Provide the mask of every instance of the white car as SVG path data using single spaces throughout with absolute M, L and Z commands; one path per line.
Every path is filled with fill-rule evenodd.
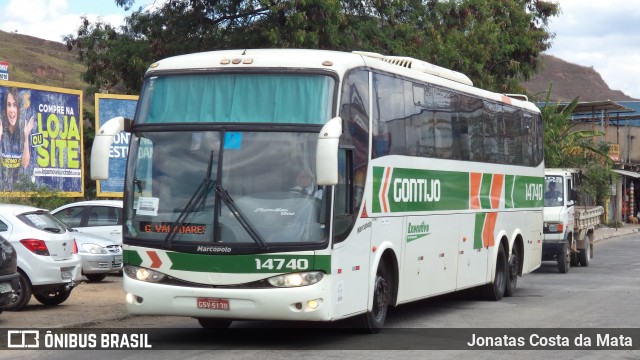
M 41 303 L 47 305 L 58 305 L 67 300 L 73 288 L 81 278 L 81 261 L 72 232 L 68 231 L 67 227 L 56 219 L 46 210 L 29 206 L 9 204 L 0 204 L 0 234 L 12 244 L 17 254 L 17 261 L 19 276 L 19 286 L 15 300 L 7 306 L 5 310 L 22 310 L 29 302 L 32 294 Z
M 123 214 L 122 210 L 123 204 L 121 200 L 91 200 L 71 203 L 57 208 L 51 211 L 54 216 L 70 227 L 80 232 L 93 234 L 104 237 L 113 241 L 118 245 L 122 245 L 122 234 Z
M 120 272 L 123 267 L 123 256 L 122 247 L 111 240 L 95 235 L 88 233 L 82 233 L 72 229 L 78 251 L 82 261 L 82 274 L 87 278 L 89 282 L 98 282 L 104 280 L 108 273 Z

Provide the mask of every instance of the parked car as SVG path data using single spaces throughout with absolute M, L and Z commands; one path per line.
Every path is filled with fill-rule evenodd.
M 118 200 L 91 200 L 71 203 L 57 208 L 51 211 L 54 216 L 72 228 L 84 233 L 90 233 L 104 237 L 113 241 L 118 245 L 122 245 L 122 226 L 123 222 L 122 201 Z
M 110 240 L 99 236 L 88 233 L 82 233 L 75 230 L 71 229 L 77 245 L 78 251 L 82 261 L 82 274 L 91 282 L 98 282 L 104 280 L 107 274 L 122 271 L 123 266 L 122 259 L 123 255 L 121 246 Z
M 17 271 L 17 255 L 13 247 L 4 237 L 0 236 L 0 314 L 6 307 L 6 306 L 13 302 L 16 296 L 16 291 L 19 286 L 19 275 Z
M 17 254 L 17 264 L 19 276 L 19 285 L 15 300 L 7 306 L 5 310 L 21 310 L 27 305 L 32 295 L 41 303 L 47 305 L 58 305 L 67 300 L 73 288 L 81 278 L 81 262 L 72 232 L 46 210 L 29 206 L 9 204 L 0 204 L 0 235 L 5 237 L 13 246 Z

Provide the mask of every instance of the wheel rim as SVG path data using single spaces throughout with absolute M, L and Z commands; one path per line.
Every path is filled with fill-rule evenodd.
M 378 276 L 376 280 L 374 298 L 374 302 L 372 310 L 373 316 L 377 321 L 381 320 L 384 316 L 386 312 L 387 304 L 387 300 L 388 288 L 386 280 L 382 277 Z

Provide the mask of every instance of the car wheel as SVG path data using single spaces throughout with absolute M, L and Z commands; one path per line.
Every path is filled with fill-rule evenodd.
M 12 311 L 17 311 L 21 310 L 26 307 L 29 302 L 31 298 L 32 293 L 32 289 L 31 284 L 27 276 L 19 270 L 19 286 L 16 290 L 16 296 L 15 300 L 5 307 L 5 310 Z
M 61 289 L 63 290 L 52 290 L 39 293 L 33 294 L 37 301 L 45 305 L 58 305 L 62 303 L 67 300 L 71 293 L 71 289 L 67 290 Z
M 90 282 L 99 282 L 105 279 L 107 275 L 108 274 L 85 274 L 85 276 L 88 280 Z

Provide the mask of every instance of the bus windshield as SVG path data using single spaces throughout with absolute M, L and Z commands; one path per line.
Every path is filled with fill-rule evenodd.
M 132 136 L 132 154 L 137 154 L 137 161 L 130 163 L 127 182 L 135 184 L 129 190 L 128 216 L 124 236 L 144 241 L 156 241 L 164 247 L 187 243 L 227 245 L 241 244 L 267 248 L 274 244 L 281 244 L 324 243 L 328 236 L 322 210 L 327 191 L 315 184 L 315 158 L 317 134 L 297 132 L 205 131 L 178 131 L 174 132 L 147 132 L 139 137 Z
M 140 106 L 135 123 L 272 123 L 323 124 L 331 117 L 332 98 L 335 82 L 333 78 L 325 75 L 315 75 L 295 73 L 285 74 L 237 74 L 220 73 L 216 74 L 198 74 L 152 77 L 146 80 L 140 102 Z

